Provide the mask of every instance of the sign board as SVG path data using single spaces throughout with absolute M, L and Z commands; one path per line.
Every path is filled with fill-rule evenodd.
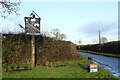
M 98 65 L 96 64 L 90 64 L 90 72 L 97 72 L 98 70 Z
M 25 22 L 25 33 L 31 35 L 36 35 L 40 34 L 40 18 L 26 17 L 24 18 Z

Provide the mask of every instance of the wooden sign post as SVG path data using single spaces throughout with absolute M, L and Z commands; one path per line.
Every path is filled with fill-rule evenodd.
M 40 22 L 41 18 L 33 11 L 31 14 L 31 16 L 27 17 L 24 18 L 25 22 L 25 32 L 27 35 L 31 35 L 31 57 L 32 63 L 31 63 L 34 68 L 36 65 L 36 60 L 35 62 L 36 57 L 35 54 L 36 56 L 35 51 L 35 35 L 40 35 Z M 37 15 L 38 18 L 36 18 Z
M 32 51 L 31 49 L 32 52 L 31 53 L 32 57 L 31 55 L 32 59 L 32 66 L 35 67 L 36 66 L 35 59 L 35 37 L 36 36 L 32 35 L 31 44 Z

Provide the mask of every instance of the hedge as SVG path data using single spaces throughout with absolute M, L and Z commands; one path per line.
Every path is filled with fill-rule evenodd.
M 55 40 L 57 39 L 46 37 L 44 37 L 40 35 L 41 36 L 35 36 L 36 40 L 35 44 L 36 50 L 36 63 L 44 62 L 49 61 L 62 61 L 67 60 L 69 59 L 78 57 L 79 53 L 78 55 L 76 48 L 76 45 L 69 41 Z M 3 34 L 2 51 L 3 56 L 2 54 L 3 65 L 4 64 L 31 64 L 32 60 L 31 62 L 31 37 L 30 35 L 20 34 Z
M 113 42 L 108 42 L 108 43 L 105 43 L 100 45 L 99 44 L 94 44 L 94 45 L 80 45 L 80 48 L 81 50 L 89 50 L 89 51 L 94 51 L 94 52 L 110 53 L 110 54 L 119 54 L 120 53 L 120 41 L 113 41 Z M 78 45 L 77 47 L 79 47 Z M 99 50 L 99 49 L 101 49 Z M 78 48 L 77 49 L 78 49 Z

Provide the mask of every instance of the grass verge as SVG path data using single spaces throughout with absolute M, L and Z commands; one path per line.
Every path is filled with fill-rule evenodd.
M 102 55 L 110 57 L 113 57 L 120 58 L 120 54 L 115 54 L 105 53 L 97 52 L 86 50 L 79 50 L 79 52 L 84 52 L 94 54 L 98 55 Z
M 5 78 L 110 78 L 108 79 L 113 78 L 117 79 L 118 78 L 114 76 L 110 73 L 105 70 L 101 69 L 103 68 L 98 67 L 98 72 L 91 73 L 89 72 L 88 71 L 87 57 L 86 59 L 84 56 L 81 56 L 77 59 L 72 59 L 68 61 L 61 62 L 54 62 L 53 64 L 55 65 L 55 63 L 58 65 L 58 64 L 62 65 L 60 64 L 64 65 L 63 64 L 67 66 L 61 67 L 57 67 L 51 66 L 53 67 L 47 66 L 40 66 L 42 65 L 37 66 L 31 70 L 29 71 L 24 71 L 8 72 L 3 72 L 2 77 Z M 46 63 L 49 64 L 49 63 L 50 62 Z

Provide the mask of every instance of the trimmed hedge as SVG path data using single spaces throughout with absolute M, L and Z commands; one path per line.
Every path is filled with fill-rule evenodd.
M 107 53 L 114 54 L 119 54 L 120 52 L 120 41 L 112 41 L 114 42 L 110 42 L 99 45 L 100 44 L 90 45 L 81 45 L 80 48 L 82 50 L 87 50 L 97 52 Z M 100 48 L 102 50 L 99 50 L 99 46 Z
M 36 43 L 37 43 L 36 46 L 37 51 L 36 49 L 37 53 L 37 62 L 39 65 L 39 62 L 43 61 L 41 62 L 51 61 L 49 62 L 56 61 L 60 61 L 69 60 L 69 59 L 78 57 L 79 56 L 78 52 L 77 54 L 76 45 L 69 41 L 57 40 L 53 38 L 45 37 L 43 37 L 41 36 Z
M 35 44 L 36 48 L 36 63 L 40 64 L 40 62 L 55 61 L 62 61 L 67 60 L 69 59 L 78 57 L 80 55 L 77 52 L 76 47 L 72 42 L 68 41 L 57 40 L 52 38 L 40 36 L 35 36 L 36 40 Z M 31 37 L 30 35 L 20 34 L 5 34 L 3 35 L 4 39 L 3 37 L 2 50 L 2 54 L 3 54 L 2 56 L 3 64 L 31 64 L 32 60 L 31 62 Z
M 31 49 L 30 38 L 32 37 L 28 36 L 27 36 L 23 34 L 3 34 L 4 39 L 3 37 L 2 48 L 2 56 L 3 64 L 23 64 L 28 63 L 26 64 L 31 64 L 31 55 L 30 57 L 31 53 Z

